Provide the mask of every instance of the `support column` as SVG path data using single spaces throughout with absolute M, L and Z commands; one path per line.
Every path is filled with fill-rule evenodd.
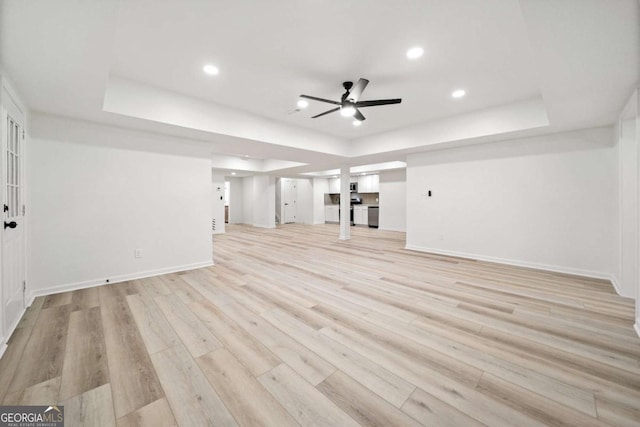
M 351 238 L 350 229 L 350 199 L 350 166 L 341 166 L 340 185 L 340 233 L 339 240 L 348 240 Z

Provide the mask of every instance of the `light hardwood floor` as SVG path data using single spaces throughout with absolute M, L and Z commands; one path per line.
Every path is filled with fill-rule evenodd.
M 352 227 L 353 240 L 339 241 L 336 225 L 287 225 L 271 230 L 229 225 L 227 234 L 214 236 L 215 267 L 37 298 L 24 316 L 0 362 L 0 400 L 5 404 L 64 404 L 68 426 L 204 425 L 285 426 L 528 426 L 532 425 L 617 426 L 640 425 L 640 340 L 633 331 L 633 301 L 617 296 L 609 282 L 403 250 L 405 234 Z

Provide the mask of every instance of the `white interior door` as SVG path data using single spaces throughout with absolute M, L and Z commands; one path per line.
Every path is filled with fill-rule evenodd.
M 282 192 L 283 194 L 282 196 L 284 208 L 284 223 L 295 223 L 296 221 L 297 210 L 296 205 L 297 192 L 295 180 L 289 179 L 284 179 L 283 182 Z
M 2 230 L 1 260 L 3 319 L 4 334 L 6 337 L 19 320 L 25 307 L 25 230 L 23 192 L 24 162 L 24 123 L 22 113 L 11 101 L 9 97 L 5 95 L 4 112 L 4 120 L 2 144 L 2 170 L 4 222 Z

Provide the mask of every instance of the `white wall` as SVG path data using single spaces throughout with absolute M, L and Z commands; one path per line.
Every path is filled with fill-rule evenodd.
M 250 176 L 243 178 L 243 213 L 244 223 L 258 227 L 269 228 L 275 228 L 275 211 L 276 207 L 275 202 L 275 179 L 273 176 L 261 175 Z
M 618 284 L 617 288 L 619 293 L 636 299 L 636 316 L 635 329 L 640 337 L 640 281 L 639 277 L 640 263 L 640 255 L 638 251 L 640 243 L 640 211 L 639 207 L 640 175 L 640 96 L 638 88 L 633 93 L 620 115 L 617 129 L 620 172 L 620 192 L 619 241 L 620 256 L 617 274 Z
M 210 160 L 127 150 L 120 148 L 93 145 L 90 139 L 86 144 L 67 141 L 77 138 L 76 126 L 81 126 L 83 138 L 95 132 L 97 137 L 114 138 L 123 143 L 133 135 L 119 128 L 110 134 L 107 127 L 58 118 L 59 125 L 56 139 L 47 137 L 48 125 L 34 125 L 27 149 L 29 164 L 27 171 L 28 241 L 28 273 L 31 296 L 105 283 L 108 278 L 112 282 L 198 267 L 212 264 L 211 219 L 211 179 Z M 143 258 L 134 258 L 134 249 L 141 249 Z M 60 128 L 68 131 L 69 138 L 61 138 Z
M 407 160 L 407 248 L 436 252 L 600 277 L 611 278 L 617 266 L 617 229 L 618 205 L 617 188 L 618 163 L 612 128 L 594 129 L 464 148 L 410 155 Z M 432 190 L 432 197 L 425 197 L 428 190 Z
M 328 179 L 324 178 L 313 178 L 313 224 L 324 224 L 325 220 L 324 199 L 325 193 L 329 193 L 329 186 Z
M 314 205 L 313 207 L 314 199 L 314 193 L 312 181 L 311 179 L 296 179 L 297 195 L 297 223 L 306 224 L 313 224 Z
M 253 225 L 257 227 L 270 228 L 275 228 L 275 176 L 259 175 L 254 177 L 253 182 Z
M 634 94 L 635 100 L 636 120 L 636 142 L 640 147 L 640 89 L 636 89 Z M 634 326 L 637 334 L 640 336 L 640 281 L 637 281 L 636 284 L 635 302 L 636 300 L 635 308 L 636 306 L 636 320 Z M 638 221 L 640 224 L 640 211 Z
M 253 202 L 254 191 L 253 186 L 254 176 L 242 178 L 242 193 L 243 201 L 242 205 L 243 211 L 243 224 L 253 225 L 254 223 L 253 207 L 254 201 Z
M 224 182 L 225 184 L 225 179 L 224 175 L 212 174 L 212 187 L 211 191 L 212 211 L 212 220 L 215 219 L 215 231 L 213 228 L 213 224 L 211 224 L 212 234 L 220 234 L 225 233 L 225 224 L 224 219 L 225 203 L 224 199 L 225 191 Z
M 230 184 L 229 215 L 229 224 L 240 224 L 245 222 L 243 217 L 244 211 L 243 204 L 244 206 L 243 187 L 243 178 L 225 178 Z
M 639 242 L 638 227 L 638 220 L 639 212 L 638 208 L 639 184 L 638 142 L 637 140 L 635 111 L 629 112 L 621 119 L 618 129 L 618 139 L 620 170 L 620 263 L 618 281 L 618 292 L 622 295 L 635 298 L 637 289 L 639 260 L 638 246 Z
M 406 231 L 407 198 L 406 197 L 406 169 L 379 172 L 379 229 L 393 231 Z

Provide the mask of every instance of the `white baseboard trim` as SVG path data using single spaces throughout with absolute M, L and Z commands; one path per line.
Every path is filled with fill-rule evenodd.
M 214 265 L 213 260 L 201 262 L 146 271 L 110 277 L 107 284 L 104 279 L 97 279 L 59 285 L 43 289 L 33 290 L 29 294 L 30 305 L 36 297 L 76 290 L 102 285 L 107 285 L 155 276 L 206 267 Z
M 620 284 L 616 276 L 612 274 L 611 274 L 609 279 L 614 287 L 615 290 L 618 295 L 623 296 L 624 296 L 621 292 Z
M 399 232 L 406 233 L 406 229 L 400 229 L 383 227 L 379 227 L 379 230 L 386 231 Z
M 639 338 L 640 336 L 640 317 L 639 317 L 635 319 L 637 320 L 636 321 L 634 325 L 634 328 Z
M 6 336 L 3 336 L 0 342 L 0 359 L 8 347 L 7 343 L 10 338 L 20 322 L 25 313 L 27 308 L 31 305 L 32 299 L 21 312 L 20 315 L 8 329 Z
M 607 273 L 561 266 L 530 262 L 494 257 L 480 255 L 461 252 L 437 249 L 406 244 L 405 249 L 415 251 L 456 257 L 515 266 L 561 273 L 612 281 L 614 276 L 610 273 Z

